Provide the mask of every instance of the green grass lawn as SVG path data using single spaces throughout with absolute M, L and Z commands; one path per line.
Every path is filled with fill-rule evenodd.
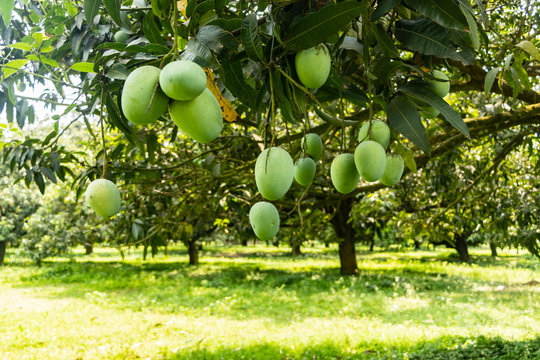
M 360 277 L 340 277 L 336 248 L 306 248 L 303 257 L 291 258 L 285 249 L 252 246 L 245 248 L 209 248 L 202 254 L 200 267 L 187 267 L 187 256 L 182 248 L 172 249 L 167 259 L 162 254 L 143 263 L 140 252 L 131 252 L 123 262 L 114 250 L 99 249 L 91 256 L 75 255 L 71 261 L 56 258 L 39 268 L 20 262 L 11 252 L 6 266 L 0 269 L 0 359 L 318 359 L 540 359 L 540 266 L 537 260 L 528 255 L 507 252 L 492 260 L 484 250 L 474 251 L 475 264 L 465 265 L 453 261 L 449 250 L 413 252 L 358 252 Z

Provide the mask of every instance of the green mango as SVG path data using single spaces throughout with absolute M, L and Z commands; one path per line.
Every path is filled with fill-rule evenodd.
M 450 88 L 450 84 L 449 79 L 446 74 L 441 71 L 437 70 L 433 70 L 432 74 L 435 79 L 425 79 L 429 82 L 434 85 L 433 91 L 439 96 L 443 99 L 449 92 Z
M 251 207 L 249 214 L 249 218 L 251 226 L 256 236 L 263 241 L 269 240 L 275 236 L 279 232 L 280 221 L 279 214 L 274 205 L 268 202 L 263 201 L 255 204 Z
M 317 161 L 321 157 L 323 149 L 323 144 L 321 139 L 319 135 L 315 133 L 308 133 L 302 140 L 302 147 L 305 148 L 306 152 L 313 160 Z
M 362 142 L 358 145 L 355 151 L 354 158 L 357 169 L 359 173 L 366 181 L 371 182 L 379 180 L 384 173 L 386 166 L 386 157 L 385 150 L 379 143 L 372 140 Z
M 116 43 L 117 42 L 125 43 L 129 38 L 129 34 L 122 30 L 118 30 L 113 36 L 113 39 Z
M 223 118 L 220 106 L 213 94 L 206 87 L 201 94 L 192 100 L 188 101 L 172 101 L 169 107 L 169 112 L 173 121 L 185 134 L 198 142 L 205 144 L 215 140 L 219 135 L 223 127 Z
M 398 154 L 390 154 L 392 155 L 387 155 L 386 160 L 386 167 L 383 175 L 380 179 L 381 183 L 387 186 L 392 186 L 398 183 L 402 176 L 404 169 L 404 161 L 402 157 Z
M 90 183 L 86 190 L 85 194 L 86 202 L 97 214 L 106 219 L 118 213 L 121 205 L 121 199 L 119 191 L 116 185 L 112 182 L 106 179 L 96 179 Z
M 186 101 L 191 100 L 200 95 L 206 87 L 207 81 L 206 74 L 202 68 L 196 63 L 189 61 L 182 60 L 180 61 L 175 61 L 168 64 L 162 69 L 159 79 L 160 87 L 167 96 L 175 100 Z
M 387 124 L 383 121 L 379 120 L 373 120 L 367 122 L 363 124 L 359 131 L 358 137 L 358 141 L 361 142 L 368 140 L 372 140 L 378 142 L 385 149 L 387 148 L 390 141 L 391 134 L 390 129 Z
M 305 87 L 315 89 L 320 87 L 327 81 L 331 67 L 331 60 L 329 51 L 323 43 L 316 46 L 299 52 L 295 55 L 295 67 L 298 77 Z
M 355 160 L 353 154 L 344 153 L 336 156 L 332 162 L 330 172 L 332 182 L 337 191 L 343 194 L 347 194 L 353 191 L 357 187 L 360 177 L 355 164 Z
M 167 109 L 169 99 L 162 91 L 158 85 L 160 69 L 152 66 L 142 66 L 130 73 L 124 84 L 121 99 L 121 105 L 123 113 L 128 120 L 137 125 L 146 125 L 155 122 Z M 149 110 L 148 108 L 155 90 L 155 93 Z
M 296 162 L 294 170 L 294 177 L 298 184 L 305 186 L 309 185 L 313 181 L 316 171 L 316 165 L 313 159 L 308 157 L 306 158 L 301 158 Z
M 294 175 L 294 166 L 292 158 L 287 151 L 279 147 L 272 147 L 264 150 L 258 157 L 255 166 L 255 178 L 257 187 L 262 196 L 266 199 L 271 201 L 280 199 L 287 193 L 292 183 Z

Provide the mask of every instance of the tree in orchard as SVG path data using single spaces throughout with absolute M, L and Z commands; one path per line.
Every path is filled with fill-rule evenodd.
M 359 130 L 366 121 L 382 120 L 393 130 L 387 153 L 401 155 L 408 170 L 413 172 L 472 138 L 484 137 L 515 127 L 529 128 L 540 123 L 535 62 L 539 57 L 534 36 L 536 8 L 516 2 L 501 4 L 452 0 L 432 6 L 435 1 L 285 1 L 281 2 L 205 1 L 152 1 L 148 3 L 115 0 L 35 1 L 4 1 L 0 9 L 3 18 L 2 35 L 6 46 L 3 51 L 1 99 L 8 121 L 17 121 L 20 127 L 34 118 L 29 98 L 16 90 L 17 84 L 42 83 L 49 88 L 38 98 L 56 111 L 62 103 L 68 107 L 56 117 L 61 117 L 75 109 L 78 117 L 101 140 L 101 151 L 96 161 L 75 179 L 82 194 L 89 180 L 106 176 L 121 188 L 144 176 L 150 192 L 174 198 L 161 217 L 165 224 L 172 219 L 202 225 L 206 232 L 215 228 L 213 216 L 248 223 L 248 208 L 265 198 L 253 175 L 258 155 L 265 149 L 280 147 L 289 153 L 293 162 L 309 155 L 301 140 L 309 133 L 319 134 L 325 146 L 311 185 L 281 184 L 287 194 L 267 197 L 285 218 L 316 207 L 331 215 L 329 221 L 338 237 L 342 274 L 357 273 L 354 245 L 356 238 L 350 211 L 360 198 L 385 186 L 369 175 L 349 191 L 335 191 L 330 166 L 340 154 L 353 154 L 361 142 L 369 143 L 367 154 L 386 160 L 384 147 L 375 143 L 375 126 L 367 125 L 367 136 L 359 138 Z M 140 93 L 148 102 L 141 118 L 134 118 L 121 106 L 127 77 L 146 65 L 161 69 L 178 59 L 195 62 L 206 69 L 208 89 L 219 104 L 225 124 L 216 140 L 197 134 L 211 126 L 184 124 L 181 115 L 195 107 L 171 99 L 170 114 L 166 111 L 151 122 L 146 116 L 164 101 L 155 74 L 147 78 L 154 86 Z M 48 178 L 65 174 L 69 164 L 80 162 L 77 157 L 54 142 L 63 132 L 59 128 L 42 140 L 3 144 L 4 161 L 15 163 L 15 171 L 27 171 L 43 192 Z M 467 100 L 480 97 L 489 102 L 489 93 L 501 94 L 511 111 L 480 117 L 481 110 Z M 357 181 L 351 156 L 344 156 L 338 172 L 346 183 Z M 194 122 L 212 101 L 207 100 L 187 117 Z M 359 155 L 353 164 L 364 174 L 363 157 Z M 445 97 L 448 85 L 436 70 L 449 76 L 451 94 Z M 269 151 L 262 167 L 265 172 L 273 151 Z M 64 97 L 68 90 L 76 99 L 68 103 Z M 276 171 L 291 171 L 276 165 Z M 386 166 L 377 164 L 377 173 Z

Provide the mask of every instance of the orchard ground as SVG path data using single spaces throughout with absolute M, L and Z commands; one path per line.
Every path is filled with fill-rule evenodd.
M 359 277 L 340 277 L 336 246 L 303 248 L 304 255 L 294 258 L 288 255 L 289 249 L 258 245 L 246 247 L 205 247 L 198 267 L 188 267 L 186 251 L 181 247 L 172 247 L 167 258 L 161 254 L 143 263 L 141 251 L 131 251 L 123 262 L 115 249 L 96 249 L 95 255 L 83 256 L 81 249 L 70 259 L 52 259 L 39 268 L 22 262 L 13 252 L 8 253 L 7 266 L 0 268 L 0 359 L 9 359 L 540 359 L 540 263 L 525 252 L 501 251 L 498 258 L 490 258 L 488 249 L 472 249 L 473 264 L 459 264 L 448 249 L 411 252 L 390 251 L 369 253 L 362 248 L 358 249 Z

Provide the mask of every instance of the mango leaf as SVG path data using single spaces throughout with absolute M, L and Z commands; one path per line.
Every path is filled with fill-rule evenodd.
M 534 60 L 539 61 L 540 61 L 540 54 L 538 50 L 534 44 L 530 41 L 528 40 L 524 40 L 519 43 L 516 46 L 520 48 L 529 54 Z
M 248 14 L 242 22 L 241 34 L 240 37 L 243 45 L 249 58 L 255 61 L 259 61 L 263 62 L 263 52 L 262 43 L 258 33 L 258 22 L 256 14 Z
M 94 64 L 89 62 L 80 62 L 73 64 L 70 68 L 70 70 L 78 71 L 80 72 L 95 73 L 94 68 Z
M 450 41 L 447 29 L 428 19 L 421 19 L 419 20 L 401 20 L 396 23 L 395 36 L 402 44 L 410 50 L 417 51 L 425 55 L 433 55 L 439 57 L 462 61 L 462 57 L 457 52 L 457 47 Z
M 215 25 L 207 25 L 200 28 L 196 35 L 196 38 L 207 46 L 211 50 L 216 53 L 220 53 L 225 48 L 233 50 L 238 47 L 238 43 L 236 39 L 230 32 L 226 31 L 220 27 Z
M 18 59 L 10 61 L 6 64 L 4 64 L 2 68 L 3 78 L 4 80 L 16 72 L 26 64 L 29 60 L 27 59 Z
M 214 76 L 211 70 L 205 67 L 205 72 L 207 76 L 207 87 L 217 99 L 219 104 L 222 111 L 223 117 L 226 121 L 231 122 L 237 121 L 239 117 L 235 109 L 229 101 L 224 97 L 216 83 Z M 173 129 L 173 134 L 170 141 L 172 142 L 176 135 L 178 128 L 175 126 Z
M 408 167 L 410 171 L 415 172 L 417 169 L 416 163 L 414 157 L 414 151 L 401 143 L 397 143 L 397 144 L 394 149 L 396 153 L 400 155 L 403 159 L 406 166 Z
M 14 7 L 14 0 L 4 0 L 0 1 L 0 12 L 2 16 L 3 21 L 6 28 L 9 27 L 9 23 L 10 25 L 12 11 Z
M 203 67 L 206 67 L 215 69 L 219 67 L 219 63 L 208 47 L 202 42 L 195 37 L 192 37 L 188 42 L 187 46 L 185 50 L 181 55 L 182 59 L 196 62 Z
M 38 187 L 39 190 L 41 194 L 44 194 L 45 192 L 45 183 L 43 177 L 40 172 L 34 171 L 36 172 L 33 172 L 34 177 L 34 181 Z
M 325 6 L 318 11 L 309 14 L 303 17 L 297 22 L 289 28 L 284 37 L 284 47 L 293 50 L 301 50 L 313 47 L 342 30 L 353 20 L 359 16 L 364 6 L 361 2 L 353 1 L 344 1 Z
M 125 66 L 119 63 L 115 63 L 110 69 L 105 76 L 112 79 L 123 80 L 124 80 L 129 76 L 130 72 Z
M 460 4 L 461 9 L 466 18 L 469 28 L 470 32 L 469 33 L 474 49 L 478 49 L 480 46 L 480 38 L 478 29 L 476 21 L 473 15 L 469 10 L 465 8 L 465 6 Z
M 149 11 L 146 14 L 143 19 L 143 31 L 147 39 L 152 43 L 163 45 L 164 43 L 161 33 L 154 19 L 154 13 Z
M 90 26 L 94 26 L 94 19 L 97 14 L 98 14 L 100 5 L 102 0 L 84 0 L 83 8 L 85 16 L 87 22 Z
M 402 92 L 414 99 L 426 103 L 439 111 L 452 126 L 469 138 L 469 131 L 467 126 L 459 114 L 445 101 L 432 91 L 431 84 L 424 81 L 418 81 L 414 80 L 407 83 L 399 88 L 398 91 Z
M 252 107 L 256 98 L 256 94 L 255 90 L 245 82 L 245 78 L 243 72 L 242 66 L 240 62 L 231 63 L 227 61 L 223 61 L 222 65 L 224 72 L 224 76 L 223 81 L 228 90 L 236 97 L 245 104 Z
M 377 40 L 379 46 L 383 51 L 386 56 L 390 58 L 394 58 L 399 57 L 398 51 L 394 43 L 381 24 L 377 23 L 374 27 L 374 33 Z
M 103 0 L 107 12 L 118 26 L 122 26 L 122 22 L 120 14 L 121 2 L 120 0 Z
M 401 1 L 402 0 L 380 0 L 377 8 L 373 14 L 371 18 L 372 21 L 375 21 L 387 13 L 392 9 L 396 7 Z
M 6 46 L 9 48 L 12 48 L 25 51 L 30 51 L 33 49 L 31 45 L 23 42 L 20 42 Z
M 388 120 L 392 127 L 411 141 L 427 154 L 430 152 L 430 145 L 427 137 L 426 130 L 420 119 L 420 116 L 414 105 L 403 95 L 397 95 L 387 104 L 386 111 Z
M 464 30 L 468 24 L 466 19 L 459 6 L 453 1 L 429 0 L 404 0 L 405 4 L 419 12 L 419 13 L 445 27 L 457 30 Z
M 51 168 L 45 167 L 40 167 L 40 170 L 42 174 L 46 177 L 52 182 L 56 184 L 57 183 L 57 179 L 54 173 Z

